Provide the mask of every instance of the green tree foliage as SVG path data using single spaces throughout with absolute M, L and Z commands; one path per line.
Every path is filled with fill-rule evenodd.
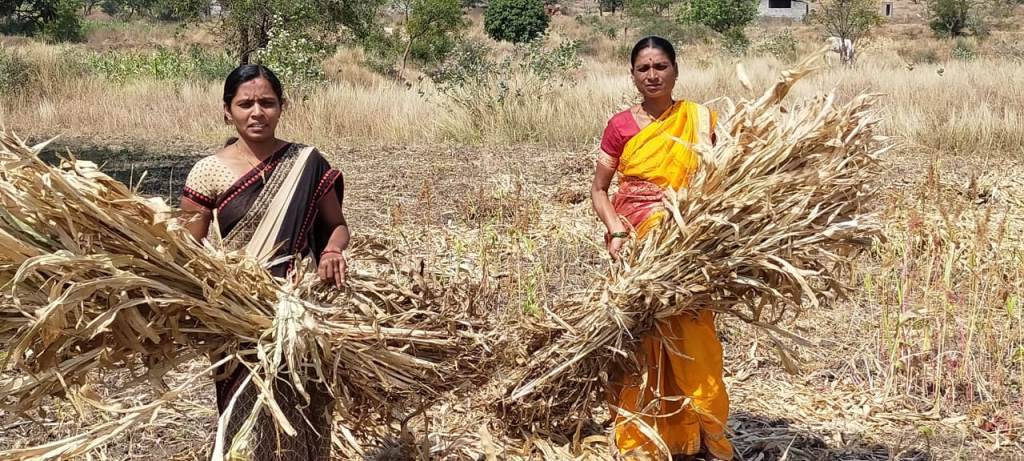
M 604 12 L 609 12 L 613 14 L 620 10 L 624 9 L 624 0 L 599 0 L 598 6 L 599 8 L 599 13 L 603 15 Z
M 998 0 L 928 0 L 929 25 L 935 34 L 942 37 L 957 37 L 972 34 L 978 36 L 985 36 L 988 30 L 986 20 L 990 14 L 1005 6 Z
M 757 16 L 758 0 L 690 0 L 683 9 L 680 19 L 685 22 L 701 24 L 721 33 L 736 29 L 741 31 Z
M 492 0 L 484 14 L 484 25 L 486 33 L 495 40 L 517 43 L 524 43 L 536 39 L 544 34 L 549 24 L 550 20 L 546 13 L 543 0 Z
M 47 21 L 42 24 L 42 34 L 48 41 L 55 42 L 76 42 L 83 41 L 85 37 L 84 31 L 82 25 L 82 19 L 79 13 L 82 8 L 82 4 L 81 0 L 56 0 L 56 14 L 51 20 Z
M 305 39 L 324 46 L 336 44 L 343 38 L 349 38 L 361 44 L 381 35 L 381 28 L 377 19 L 385 0 L 223 0 L 222 4 L 227 13 L 222 19 L 222 35 L 226 44 L 238 58 L 240 63 L 251 62 L 254 53 L 267 47 L 274 28 L 287 28 L 287 36 L 295 40 Z M 282 19 L 275 22 L 275 17 Z
M 0 3 L 0 15 L 5 32 L 29 35 L 40 35 L 51 41 L 59 42 L 66 41 L 81 41 L 84 37 L 81 19 L 78 12 L 83 8 L 82 0 L 5 0 Z
M 404 13 L 404 48 L 401 59 L 399 74 L 399 78 L 403 77 L 410 57 L 426 63 L 438 62 L 454 48 L 455 41 L 452 35 L 465 27 L 460 0 L 399 0 L 399 6 Z
M 878 3 L 873 0 L 826 0 L 818 4 L 817 10 L 811 13 L 811 20 L 823 27 L 826 34 L 844 40 L 848 40 L 853 44 L 853 48 L 847 53 L 842 54 L 843 62 L 849 64 L 855 60 L 854 51 L 858 42 L 873 28 L 882 23 L 882 18 L 878 10 Z

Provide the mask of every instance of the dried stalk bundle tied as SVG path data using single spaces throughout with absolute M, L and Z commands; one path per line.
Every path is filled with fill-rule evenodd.
M 458 291 L 473 285 L 415 270 L 401 270 L 394 255 L 380 245 L 365 244 L 354 247 L 350 259 L 357 270 L 350 273 L 346 292 L 327 300 L 313 291 L 313 280 L 286 283 L 273 278 L 250 258 L 195 243 L 181 224 L 179 216 L 159 199 L 146 199 L 101 172 L 92 163 L 67 159 L 60 169 L 47 165 L 36 156 L 43 146 L 31 148 L 8 132 L 0 140 L 0 282 L 0 340 L 6 346 L 1 371 L 11 378 L 0 381 L 0 409 L 25 413 L 53 395 L 76 399 L 86 382 L 104 383 L 103 373 L 129 370 L 136 379 L 100 394 L 111 396 L 104 402 L 93 402 L 98 409 L 110 409 L 118 397 L 128 395 L 138 386 L 152 385 L 160 397 L 150 405 L 117 410 L 124 415 L 83 435 L 43 446 L 0 453 L 0 459 L 48 458 L 81 454 L 156 413 L 163 403 L 176 399 L 180 389 L 168 392 L 161 378 L 182 362 L 213 352 L 236 358 L 253 370 L 253 381 L 279 428 L 290 434 L 301 421 L 287 421 L 274 400 L 274 386 L 293 386 L 301 396 L 310 381 L 328 381 L 348 414 L 385 408 L 391 400 L 436 394 L 459 384 L 484 344 L 469 321 L 458 320 L 472 296 Z
M 845 292 L 838 275 L 857 252 L 869 246 L 880 229 L 865 213 L 873 192 L 869 184 L 877 172 L 877 157 L 887 149 L 885 139 L 874 134 L 878 119 L 873 96 L 861 95 L 842 105 L 833 94 L 810 98 L 787 112 L 781 103 L 793 85 L 813 70 L 817 54 L 787 73 L 760 98 L 730 106 L 716 146 L 697 146 L 702 164 L 687 188 L 669 192 L 664 203 L 669 215 L 656 230 L 639 242 L 610 273 L 606 281 L 585 294 L 553 309 L 564 329 L 558 338 L 534 355 L 527 374 L 507 396 L 507 409 L 516 411 L 524 422 L 547 421 L 556 423 L 561 415 L 581 414 L 593 407 L 601 384 L 600 376 L 615 364 L 628 367 L 625 353 L 658 320 L 701 308 L 732 315 L 774 334 L 800 340 L 777 324 L 808 307 L 816 307 Z

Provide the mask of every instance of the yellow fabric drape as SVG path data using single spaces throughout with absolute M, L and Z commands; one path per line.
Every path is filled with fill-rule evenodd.
M 672 454 L 692 455 L 704 450 L 721 459 L 733 459 L 733 449 L 724 432 L 730 404 L 723 380 L 722 348 L 717 336 L 712 311 L 703 311 L 662 320 L 641 341 L 635 357 L 641 372 L 625 373 L 613 388 L 610 403 L 615 411 L 615 442 L 621 453 L 627 457 L 648 458 L 658 457 L 659 445 L 647 435 L 653 430 Z M 710 143 L 716 116 L 705 107 L 695 103 L 682 101 L 677 103 L 664 115 L 642 130 L 627 143 L 618 165 L 621 182 L 638 181 L 664 189 L 684 187 L 699 164 L 698 157 L 691 147 L 698 143 Z M 632 223 L 640 239 L 664 217 L 665 211 L 657 209 Z M 614 200 L 620 215 L 630 213 L 628 199 Z

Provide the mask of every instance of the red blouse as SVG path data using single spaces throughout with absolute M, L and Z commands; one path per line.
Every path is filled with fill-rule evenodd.
M 601 142 L 601 149 L 611 157 L 618 158 L 622 155 L 626 143 L 633 137 L 640 132 L 640 128 L 630 110 L 625 110 L 614 115 L 608 122 L 603 134 Z

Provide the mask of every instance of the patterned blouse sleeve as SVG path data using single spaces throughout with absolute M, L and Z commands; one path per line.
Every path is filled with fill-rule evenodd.
M 214 157 L 205 157 L 197 162 L 190 171 L 186 179 L 182 194 L 183 198 L 209 210 L 215 208 L 216 204 L 216 196 L 220 193 L 214 189 L 217 182 L 213 176 L 220 172 L 211 171 L 211 159 Z

